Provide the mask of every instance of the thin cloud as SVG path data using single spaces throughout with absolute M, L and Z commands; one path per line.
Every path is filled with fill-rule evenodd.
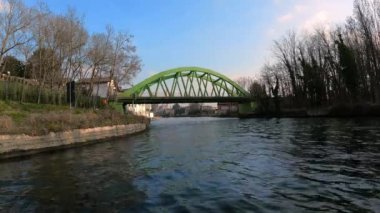
M 324 10 L 320 11 L 308 19 L 309 20 L 304 21 L 304 23 L 302 27 L 302 29 L 307 31 L 308 32 L 312 32 L 315 28 L 316 26 L 320 26 L 324 28 L 329 28 L 331 23 L 333 19 L 327 11 Z
M 295 29 L 298 31 L 305 31 L 309 32 L 313 31 L 315 27 L 319 27 L 328 28 L 333 24 L 340 23 L 344 22 L 348 16 L 352 15 L 353 5 L 353 0 L 348 1 L 346 0 L 311 0 L 307 1 L 299 0 L 294 1 L 294 6 L 287 10 L 283 11 L 283 15 L 277 17 L 275 26 L 272 26 L 268 29 L 279 31 L 285 31 L 289 29 Z M 281 1 L 276 1 L 274 0 L 276 4 L 281 4 Z
M 297 4 L 287 13 L 286 14 L 281 16 L 277 18 L 277 22 L 281 24 L 283 24 L 287 22 L 289 22 L 298 17 L 306 12 L 307 12 L 308 7 L 304 5 L 300 4 Z
M 290 13 L 287 14 L 279 17 L 278 16 L 277 21 L 280 23 L 285 23 L 291 21 L 294 17 L 294 15 Z
M 294 6 L 294 11 L 297 13 L 304 13 L 308 8 L 308 7 L 304 5 L 299 4 Z

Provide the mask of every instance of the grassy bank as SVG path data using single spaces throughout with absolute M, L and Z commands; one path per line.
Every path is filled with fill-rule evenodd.
M 67 106 L 48 105 L 44 105 L 25 103 L 21 104 L 17 102 L 8 102 L 0 101 L 0 134 L 25 134 L 34 136 L 47 134 L 50 132 L 59 132 L 74 129 L 79 129 L 106 126 L 127 124 L 136 123 L 147 122 L 146 118 L 130 115 L 125 115 L 111 108 L 95 110 L 89 109 L 71 109 Z

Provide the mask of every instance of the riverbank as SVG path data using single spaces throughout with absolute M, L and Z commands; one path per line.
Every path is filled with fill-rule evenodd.
M 23 134 L 31 136 L 37 136 L 46 135 L 52 132 L 62 132 L 77 129 L 84 129 L 108 126 L 123 125 L 141 123 L 149 123 L 149 119 L 141 116 L 126 115 L 110 107 L 99 109 L 88 109 L 74 108 L 70 109 L 69 106 L 61 106 L 40 104 L 36 104 L 0 101 L 0 135 L 16 135 Z
M 12 102 L 8 102 L 0 101 L 0 159 L 26 155 L 52 150 L 87 144 L 88 143 L 98 142 L 107 139 L 124 136 L 144 131 L 149 124 L 149 119 L 143 117 L 131 115 L 126 115 L 117 111 L 110 107 L 96 110 L 90 109 L 71 109 L 67 106 L 44 105 Z
M 310 108 L 286 109 L 282 109 L 279 113 L 273 112 L 259 112 L 248 114 L 243 115 L 239 115 L 240 118 L 269 118 L 273 117 L 288 118 L 297 118 L 320 117 L 331 117 L 340 118 L 363 117 L 380 117 L 380 105 L 374 104 L 341 104 L 332 106 L 328 107 Z
M 56 133 L 52 132 L 47 135 L 37 136 L 29 136 L 24 134 L 20 135 L 0 135 L 0 159 L 16 157 L 34 154 L 48 151 L 80 146 L 105 140 L 138 133 L 146 130 L 148 124 L 139 123 L 141 124 L 118 125 L 116 126 L 99 127 L 86 129 L 79 129 Z

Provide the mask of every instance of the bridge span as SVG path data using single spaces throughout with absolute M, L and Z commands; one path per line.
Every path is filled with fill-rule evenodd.
M 250 101 L 250 94 L 236 83 L 227 77 L 217 72 L 208 69 L 197 67 L 181 67 L 179 68 L 171 69 L 154 75 L 148 78 L 117 96 L 116 100 L 123 103 L 127 102 L 152 103 L 180 103 L 203 102 L 246 102 Z
M 246 108 L 252 101 L 250 94 L 241 87 L 238 84 L 227 77 L 219 73 L 212 70 L 199 67 L 181 67 L 161 72 L 148 78 L 122 93 L 117 96 L 116 102 L 121 103 L 125 106 L 127 104 L 153 104 L 176 103 L 192 103 L 235 102 Z

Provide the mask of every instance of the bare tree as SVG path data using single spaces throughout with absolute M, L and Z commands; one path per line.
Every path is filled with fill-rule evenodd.
M 108 56 L 107 65 L 103 71 L 102 75 L 103 74 L 108 77 L 110 81 L 115 80 L 118 84 L 129 83 L 132 78 L 141 70 L 141 62 L 139 58 L 136 53 L 136 47 L 132 43 L 132 36 L 127 33 L 123 32 L 115 32 L 111 26 L 107 26 L 106 30 L 108 35 L 110 35 L 110 51 Z M 108 98 L 110 95 L 108 93 Z
M 90 81 L 90 85 L 88 89 L 88 96 L 92 97 L 93 106 L 95 107 L 95 98 L 93 95 L 93 91 L 96 78 L 101 77 L 102 70 L 108 65 L 111 48 L 111 34 L 107 33 L 98 33 L 91 36 L 86 48 L 86 54 L 85 63 L 86 68 L 83 72 L 83 76 L 89 77 Z M 97 87 L 96 97 L 98 95 L 99 87 Z
M 253 82 L 254 81 L 252 77 L 244 76 L 246 77 L 239 77 L 236 81 L 242 88 L 248 91 Z
M 380 22 L 379 18 L 380 12 L 380 4 L 378 0 L 373 1 L 365 0 L 356 0 L 354 4 L 354 9 L 355 17 L 358 22 L 359 26 L 358 28 L 360 33 L 364 40 L 365 49 L 365 53 L 367 57 L 367 65 L 368 73 L 370 78 L 371 90 L 372 95 L 375 102 L 380 103 L 380 71 L 379 50 L 379 28 Z
M 274 52 L 275 56 L 279 59 L 282 64 L 283 67 L 285 67 L 288 73 L 289 77 L 291 81 L 291 88 L 296 98 L 298 98 L 299 94 L 298 95 L 297 75 L 299 75 L 298 71 L 297 56 L 297 46 L 296 33 L 292 31 L 290 31 L 287 35 L 280 40 L 279 41 L 275 41 Z
M 82 66 L 84 58 L 84 47 L 87 41 L 88 37 L 87 31 L 85 30 L 83 22 L 81 20 L 73 9 L 69 9 L 66 15 L 62 16 L 58 16 L 52 17 L 50 26 L 56 26 L 51 29 L 55 32 L 52 40 L 55 51 L 59 58 L 61 66 L 61 70 L 63 79 L 59 79 L 61 86 L 68 79 L 73 79 L 79 76 L 79 72 Z
M 34 16 L 31 8 L 26 7 L 21 0 L 3 0 L 4 7 L 3 10 L 0 10 L 0 64 L 7 53 L 11 51 L 17 47 L 26 43 L 31 39 L 31 35 L 29 32 L 29 28 L 33 22 Z
M 32 77 L 38 80 L 38 92 L 37 103 L 41 102 L 42 91 L 49 76 L 53 76 L 50 72 L 57 72 L 56 67 L 56 58 L 49 41 L 52 36 L 52 32 L 50 28 L 49 21 L 52 15 L 46 5 L 46 4 L 41 3 L 36 10 L 36 18 L 33 23 L 31 30 L 32 30 L 32 37 L 36 47 L 36 49 L 31 57 L 28 60 L 29 69 L 28 67 L 27 72 L 30 72 Z

